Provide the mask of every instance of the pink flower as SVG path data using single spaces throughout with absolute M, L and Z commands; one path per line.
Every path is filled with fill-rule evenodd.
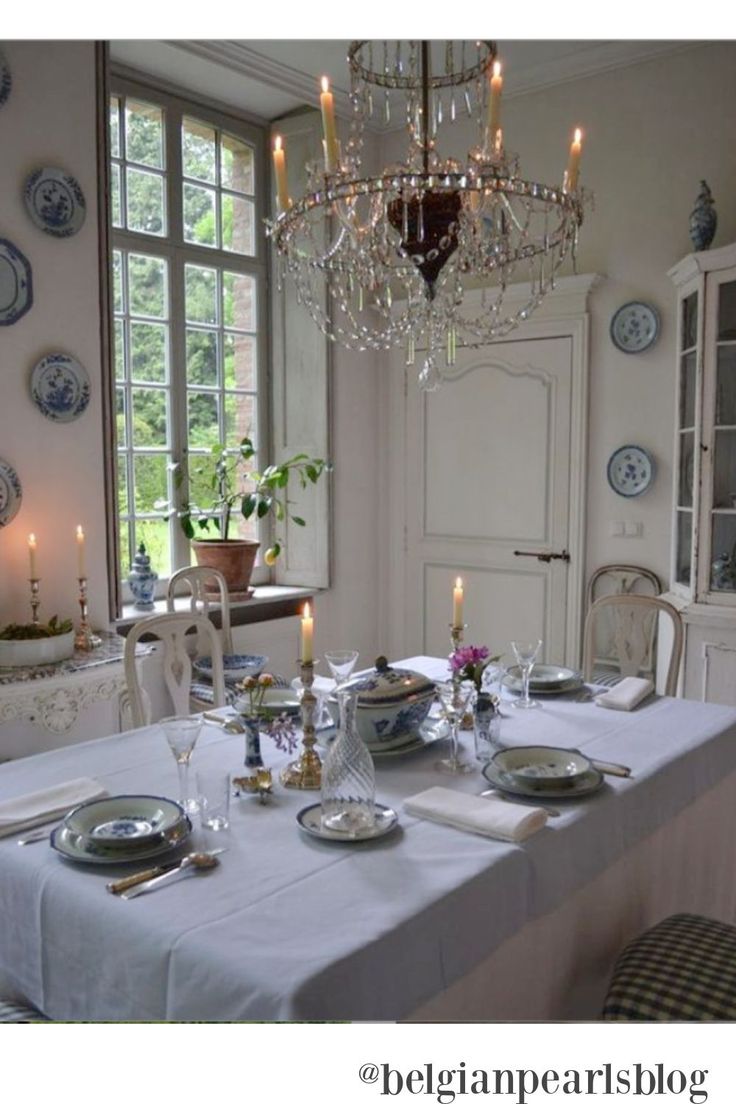
M 457 673 L 467 666 L 474 665 L 483 661 L 489 656 L 489 649 L 485 646 L 479 646 L 470 645 L 460 647 L 454 652 L 450 658 L 451 669 Z

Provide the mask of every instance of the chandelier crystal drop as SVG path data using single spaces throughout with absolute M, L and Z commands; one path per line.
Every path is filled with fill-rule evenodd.
M 278 138 L 274 153 L 279 215 L 267 226 L 277 252 L 279 283 L 287 274 L 318 327 L 332 340 L 349 349 L 376 350 L 403 347 L 410 365 L 423 353 L 418 382 L 430 391 L 440 385 L 444 368 L 453 366 L 458 347 L 477 347 L 503 336 L 528 318 L 554 284 L 555 274 L 569 253 L 574 254 L 586 196 L 577 184 L 582 136 L 576 131 L 562 184 L 533 183 L 520 175 L 518 158 L 506 150 L 500 120 L 502 78 L 495 45 L 492 41 L 432 43 L 417 41 L 381 42 L 357 41 L 349 49 L 352 115 L 348 138 L 342 146 L 336 135 L 332 93 L 323 79 L 321 103 L 324 126 L 324 162 L 309 164 L 307 193 L 292 203 L 286 189 L 285 151 Z M 408 138 L 404 160 L 375 174 L 362 170 L 364 127 L 372 116 L 390 124 L 399 98 Z M 437 140 L 457 127 L 462 117 L 470 119 L 478 139 L 462 160 L 440 155 Z

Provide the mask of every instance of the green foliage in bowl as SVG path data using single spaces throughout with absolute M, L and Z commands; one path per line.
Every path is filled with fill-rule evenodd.
M 35 640 L 63 635 L 72 631 L 73 625 L 71 619 L 59 621 L 58 615 L 54 615 L 47 624 L 22 624 L 10 623 L 0 631 L 0 641 Z

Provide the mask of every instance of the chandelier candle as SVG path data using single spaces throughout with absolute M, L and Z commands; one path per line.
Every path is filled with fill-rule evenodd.
M 274 140 L 273 157 L 274 172 L 276 181 L 277 191 L 277 204 L 280 211 L 285 211 L 289 208 L 289 203 L 285 157 L 285 151 L 282 146 L 282 139 L 280 135 L 276 135 Z
M 582 132 L 580 128 L 576 128 L 570 150 L 567 172 L 566 173 L 566 192 L 574 192 L 577 187 L 582 144 Z
M 329 82 L 327 77 L 323 77 L 321 82 L 322 90 L 320 97 L 324 136 L 325 168 L 328 174 L 335 173 L 339 166 L 339 159 L 334 110 L 334 98 L 332 93 L 329 89 Z
M 488 105 L 488 122 L 487 145 L 488 149 L 498 150 L 498 135 L 500 128 L 501 97 L 503 85 L 503 79 L 501 75 L 501 64 L 497 59 L 493 64 L 493 74 L 490 81 L 490 95 Z

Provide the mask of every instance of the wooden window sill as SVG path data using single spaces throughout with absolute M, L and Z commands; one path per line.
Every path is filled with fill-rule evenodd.
M 319 592 L 313 588 L 306 588 L 268 585 L 255 588 L 255 594 L 247 601 L 230 604 L 231 627 L 235 628 L 241 625 L 273 620 L 300 614 L 305 602 Z M 114 624 L 118 634 L 125 636 L 135 624 L 148 617 L 167 612 L 165 599 L 157 599 L 152 611 L 136 610 L 132 604 L 123 605 L 122 617 Z M 182 611 L 190 609 L 190 601 L 185 595 L 175 599 L 175 610 Z M 217 628 L 222 627 L 219 609 L 215 608 L 210 611 L 210 617 Z

